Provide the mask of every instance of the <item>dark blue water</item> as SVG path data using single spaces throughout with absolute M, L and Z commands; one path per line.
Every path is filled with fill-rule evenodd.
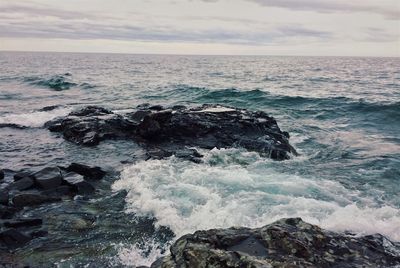
M 147 264 L 164 252 L 174 235 L 178 236 L 200 229 L 238 225 L 260 226 L 282 217 L 300 216 L 305 220 L 335 231 L 351 231 L 362 234 L 378 232 L 400 242 L 400 58 L 351 58 L 329 57 L 159 56 L 143 55 L 43 53 L 10 53 L 0 52 L 0 125 L 13 124 L 14 128 L 0 127 L 0 168 L 35 170 L 47 165 L 63 164 L 74 161 L 84 162 L 104 167 L 111 172 L 99 187 L 100 191 L 91 200 L 73 200 L 25 212 L 43 216 L 50 235 L 20 250 L 20 256 L 36 264 L 43 258 L 63 265 L 76 264 L 101 263 L 105 266 L 120 264 L 128 265 Z M 135 161 L 143 152 L 131 141 L 107 141 L 94 148 L 84 148 L 69 143 L 42 127 L 45 122 L 84 105 L 97 104 L 119 112 L 145 102 L 163 105 L 217 103 L 254 110 L 263 110 L 276 118 L 281 128 L 291 134 L 291 142 L 301 154 L 289 161 L 277 162 L 261 158 L 258 154 L 238 149 L 203 151 L 206 161 L 202 164 L 196 164 L 172 157 L 164 160 Z M 57 105 L 52 111 L 41 111 L 43 107 Z

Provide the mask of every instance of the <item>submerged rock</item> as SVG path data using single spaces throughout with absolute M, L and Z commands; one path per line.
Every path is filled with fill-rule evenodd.
M 15 229 L 11 228 L 0 233 L 0 243 L 7 247 L 8 248 L 12 248 L 19 247 L 24 245 L 31 240 L 31 237 L 28 235 Z
M 62 179 L 61 170 L 57 167 L 47 167 L 33 174 L 35 178 L 35 182 L 38 187 L 45 190 L 55 188 L 61 185 Z
M 15 195 L 12 199 L 13 204 L 17 207 L 21 207 L 39 205 L 44 203 L 48 203 L 52 202 L 61 201 L 61 198 L 57 197 L 53 197 L 35 193 L 22 193 Z
M 92 193 L 96 190 L 94 188 L 89 182 L 85 181 L 83 176 L 79 174 L 72 172 L 68 172 L 70 173 L 65 174 L 63 179 L 65 183 L 72 187 L 74 191 L 78 194 L 83 195 Z
M 10 189 L 22 191 L 23 190 L 25 190 L 29 189 L 34 186 L 34 180 L 29 177 L 25 177 L 21 179 L 14 182 L 9 185 Z
M 156 148 L 169 153 L 176 154 L 191 147 L 197 147 L 207 149 L 218 148 L 241 147 L 258 152 L 263 155 L 278 160 L 288 159 L 290 154 L 296 155 L 296 150 L 288 143 L 289 136 L 287 132 L 282 132 L 274 119 L 263 112 L 257 112 L 215 105 L 205 105 L 195 108 L 188 108 L 181 106 L 168 109 L 158 106 L 141 105 L 133 112 L 122 115 L 114 113 L 101 107 L 91 106 L 72 113 L 65 117 L 56 119 L 45 124 L 50 131 L 61 132 L 66 140 L 83 145 L 97 145 L 101 140 L 118 138 L 131 139 L 152 150 Z
M 84 165 L 84 164 L 75 163 L 71 163 L 66 169 L 67 171 L 72 172 L 78 173 L 86 178 L 91 179 L 96 179 L 98 180 L 103 178 L 106 174 L 107 173 L 100 168 L 100 167 Z
M 257 229 L 241 228 L 235 228 L 200 231 L 182 237 L 173 244 L 170 250 L 171 254 L 158 260 L 152 264 L 151 268 L 181 267 L 179 268 L 202 267 L 349 267 L 388 267 L 400 265 L 400 243 L 395 243 L 380 235 L 372 235 L 360 237 L 337 233 L 321 229 L 317 226 L 306 223 L 299 218 L 290 218 L 281 220 Z
M 23 227 L 29 227 L 41 225 L 43 221 L 41 220 L 43 219 L 35 218 L 20 218 L 22 219 L 17 219 L 9 221 L 5 221 L 3 226 L 16 228 Z

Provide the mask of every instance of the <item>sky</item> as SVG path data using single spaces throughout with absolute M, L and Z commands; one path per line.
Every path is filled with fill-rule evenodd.
M 400 0 L 0 0 L 0 50 L 27 51 L 92 52 L 163 54 L 239 55 L 289 55 L 322 56 L 400 56 Z

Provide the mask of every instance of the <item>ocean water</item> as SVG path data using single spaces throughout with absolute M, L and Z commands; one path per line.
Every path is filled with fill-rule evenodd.
M 349 231 L 360 235 L 380 233 L 395 241 L 400 240 L 400 58 L 208 56 L 183 56 L 51 53 L 22 53 L 0 52 L 0 167 L 16 170 L 36 170 L 48 165 L 61 165 L 74 161 L 98 165 L 108 170 L 109 174 L 97 187 L 99 191 L 91 199 L 78 198 L 22 212 L 26 215 L 43 217 L 49 235 L 30 244 L 16 253 L 21 258 L 35 265 L 45 266 L 52 261 L 62 267 L 71 265 L 130 266 L 149 264 L 168 250 L 168 245 L 181 235 L 201 229 L 236 226 L 259 227 L 281 218 L 298 216 L 309 222 L 334 231 Z M 275 117 L 281 129 L 291 133 L 290 141 L 301 155 L 288 161 L 276 162 L 240 148 L 225 148 L 203 151 L 205 163 L 197 164 L 172 157 L 162 160 L 140 161 L 144 151 L 132 141 L 106 141 L 95 147 L 87 148 L 66 142 L 59 135 L 42 128 L 45 122 L 86 105 L 99 105 L 119 112 L 145 102 L 164 105 L 199 105 L 205 103 L 216 103 L 253 110 L 262 110 Z

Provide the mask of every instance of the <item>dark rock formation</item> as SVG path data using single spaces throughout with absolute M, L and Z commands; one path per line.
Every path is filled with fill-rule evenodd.
M 61 198 L 57 197 L 46 196 L 46 195 L 35 193 L 22 193 L 15 195 L 12 199 L 13 205 L 17 207 L 21 207 L 39 205 L 44 203 L 48 203 L 52 202 L 61 201 Z
M 25 234 L 24 233 L 12 228 L 4 231 L 0 233 L 0 244 L 2 244 L 8 248 L 13 248 L 22 246 L 31 240 L 31 238 L 29 235 Z
M 0 205 L 0 219 L 7 219 L 12 218 L 12 217 L 18 210 L 17 208 L 13 207 L 6 206 L 4 205 Z
M 29 189 L 34 186 L 34 180 L 29 177 L 25 177 L 21 179 L 14 182 L 10 184 L 9 188 L 14 190 L 18 190 L 20 191 Z
M 20 219 L 17 219 L 9 221 L 5 221 L 3 226 L 16 228 L 23 227 L 28 227 L 37 226 L 42 224 L 42 219 L 34 218 L 24 218 Z
M 140 105 L 136 111 L 120 115 L 100 107 L 90 106 L 76 112 L 71 113 L 66 117 L 47 122 L 45 125 L 50 131 L 61 132 L 66 140 L 79 144 L 88 145 L 95 145 L 104 139 L 118 138 L 133 139 L 150 151 L 156 149 L 175 154 L 182 150 L 192 147 L 198 147 L 208 149 L 216 148 L 242 147 L 252 151 L 256 151 L 266 156 L 279 160 L 288 159 L 290 154 L 296 154 L 295 150 L 289 143 L 289 134 L 280 130 L 275 120 L 263 112 L 255 112 L 227 107 L 207 105 L 192 109 L 180 106 L 165 109 L 159 106 Z
M 94 188 L 89 182 L 85 181 L 83 176 L 79 174 L 72 172 L 68 172 L 70 173 L 65 174 L 63 178 L 64 182 L 73 188 L 74 191 L 79 194 L 82 195 L 93 193 L 95 189 Z
M 0 205 L 8 205 L 9 201 L 9 192 L 7 190 L 3 189 L 4 190 L 0 190 Z
M 83 176 L 88 179 L 96 179 L 98 180 L 103 178 L 106 174 L 106 172 L 104 171 L 99 167 L 90 166 L 82 164 L 76 163 L 72 163 L 65 169 L 70 172 L 74 172 L 79 174 Z
M 4 179 L 5 175 L 3 170 L 1 168 L 0 170 L 0 181 Z
M 34 178 L 33 174 L 25 171 L 20 171 L 22 172 L 19 172 L 15 174 L 14 173 L 13 179 L 14 177 L 14 181 L 17 181 L 22 179 L 26 177 L 29 177 L 33 179 Z
M 61 170 L 57 167 L 47 167 L 33 174 L 35 178 L 35 182 L 38 187 L 42 189 L 52 189 L 58 187 L 62 182 Z
M 297 217 L 290 219 L 283 219 L 258 229 L 238 228 L 220 229 L 216 230 L 200 231 L 182 237 L 176 241 L 170 250 L 171 254 L 156 261 L 151 267 L 156 268 L 178 267 L 183 268 L 195 267 L 199 268 L 204 267 L 344 267 L 391 267 L 400 264 L 400 243 L 395 243 L 380 235 L 372 235 L 361 237 L 336 233 L 322 229 L 317 226 L 306 223 Z

